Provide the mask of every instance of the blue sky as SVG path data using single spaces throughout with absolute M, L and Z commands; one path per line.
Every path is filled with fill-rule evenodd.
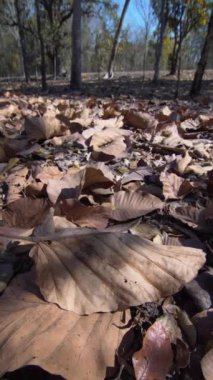
M 137 0 L 131 0 L 130 3 L 124 22 L 125 27 L 126 26 L 129 25 L 133 28 L 135 28 L 143 26 L 143 22 L 142 18 L 139 13 L 138 10 L 136 3 L 137 3 Z M 119 4 L 120 8 L 119 7 L 119 12 L 121 13 L 125 0 L 115 0 L 115 2 Z M 143 1 L 147 4 L 149 3 L 149 0 L 140 0 Z

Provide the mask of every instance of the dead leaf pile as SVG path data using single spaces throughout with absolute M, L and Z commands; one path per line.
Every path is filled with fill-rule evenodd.
M 0 231 L 1 250 L 0 257 L 0 288 L 3 293 L 0 299 L 0 376 L 27 365 L 37 365 L 53 374 L 60 375 L 67 379 L 115 379 L 162 380 L 168 375 L 184 369 L 189 376 L 195 348 L 199 348 L 201 369 L 206 380 L 211 378 L 212 338 L 202 332 L 202 319 L 210 314 L 198 315 L 204 311 L 193 298 L 192 286 L 199 287 L 200 277 L 213 279 L 211 270 L 213 249 L 212 230 L 213 226 L 212 173 L 213 146 L 211 135 L 212 115 L 204 109 L 194 108 L 186 102 L 171 102 L 166 105 L 153 102 L 135 102 L 131 104 L 130 100 L 54 98 L 17 96 L 13 95 L 0 99 L 0 133 L 1 222 Z M 183 301 L 190 293 L 193 305 L 189 311 Z

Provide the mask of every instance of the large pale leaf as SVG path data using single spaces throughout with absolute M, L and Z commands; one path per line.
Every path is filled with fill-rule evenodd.
M 42 294 L 47 301 L 58 304 L 61 308 L 73 311 L 80 314 L 88 314 L 101 311 L 105 312 L 125 309 L 127 307 L 157 300 L 161 298 L 175 293 L 186 283 L 192 280 L 196 275 L 198 270 L 205 262 L 205 256 L 202 250 L 182 247 L 166 246 L 160 246 L 130 234 L 108 233 L 96 233 L 92 232 L 87 235 L 77 235 L 77 228 L 70 231 L 73 236 L 69 237 L 63 232 L 61 239 L 54 240 L 54 236 L 45 238 L 49 243 L 41 242 L 33 247 L 30 254 L 36 262 L 37 281 Z
M 129 191 L 131 192 L 123 191 L 119 191 L 112 196 L 111 199 L 112 208 L 110 212 L 110 217 L 115 220 L 123 221 L 139 217 L 140 216 L 145 215 L 155 210 L 163 207 L 163 202 L 158 198 L 150 194 L 139 192 Z
M 127 347 L 125 342 L 121 343 L 123 337 L 128 330 L 124 328 L 121 319 L 121 313 L 95 314 L 88 316 L 79 316 L 74 313 L 62 310 L 53 304 L 49 304 L 43 301 L 37 288 L 33 283 L 33 273 L 29 273 L 18 276 L 6 290 L 0 300 L 0 376 L 9 371 L 13 371 L 25 365 L 38 365 L 51 373 L 58 374 L 67 379 L 98 380 L 110 377 L 113 373 L 114 362 L 117 348 L 122 355 Z M 118 326 L 122 326 L 121 330 Z

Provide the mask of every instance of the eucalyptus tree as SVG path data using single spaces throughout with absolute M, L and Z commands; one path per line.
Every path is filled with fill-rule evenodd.
M 27 83 L 29 80 L 29 67 L 27 49 L 26 37 L 27 25 L 28 16 L 29 16 L 31 2 L 26 0 L 1 0 L 0 5 L 0 16 L 1 24 L 11 28 L 17 32 L 18 39 L 18 43 L 20 48 L 23 73 L 23 74 Z
M 169 17 L 168 22 L 170 29 L 174 36 L 174 42 L 173 49 L 170 62 L 170 74 L 173 75 L 176 73 L 178 60 L 184 41 L 189 34 L 189 33 L 193 31 L 197 32 L 199 27 L 205 26 L 208 22 L 208 2 L 205 0 L 172 0 L 170 6 L 170 13 Z
M 190 92 L 191 96 L 198 95 L 201 89 L 202 81 L 202 80 L 207 63 L 209 54 L 210 53 L 210 49 L 213 49 L 213 10 L 212 8 L 211 14 L 209 20 L 207 31 L 204 43 L 202 50 L 200 59 L 198 63 L 197 69 L 195 73 L 193 82 L 191 88 Z
M 113 67 L 115 59 L 117 47 L 118 47 L 119 39 L 119 38 L 124 20 L 126 14 L 128 9 L 129 3 L 130 5 L 130 0 L 125 0 L 121 15 L 119 20 L 117 28 L 115 34 L 111 51 L 108 65 L 107 74 L 105 75 L 105 79 L 114 77 L 113 76 Z
M 155 52 L 154 74 L 153 81 L 154 83 L 158 83 L 160 75 L 160 66 L 162 54 L 163 46 L 163 41 L 165 36 L 167 24 L 168 24 L 169 12 L 169 0 L 152 0 L 152 6 L 156 15 L 158 19 L 157 36 L 157 40 Z
M 71 79 L 70 86 L 71 88 L 80 89 L 81 85 L 81 27 L 82 5 L 82 1 L 80 0 L 74 0 L 73 7 L 72 31 L 72 48 L 71 69 Z

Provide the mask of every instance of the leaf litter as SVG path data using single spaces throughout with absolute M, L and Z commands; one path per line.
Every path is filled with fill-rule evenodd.
M 212 338 L 210 330 L 212 314 L 211 295 L 213 251 L 212 231 L 213 227 L 212 178 L 213 167 L 212 114 L 209 108 L 185 101 L 170 101 L 166 104 L 158 101 L 133 101 L 129 98 L 103 99 L 28 97 L 9 94 L 1 99 L 0 175 L 1 180 L 0 275 L 1 367 L 1 375 L 27 365 L 37 365 L 53 374 L 60 375 L 67 379 L 161 379 L 184 376 L 192 380 L 195 372 L 209 380 L 212 367 Z M 199 354 L 200 367 L 194 370 L 194 357 Z M 202 327 L 205 319 L 207 323 L 205 332 Z

